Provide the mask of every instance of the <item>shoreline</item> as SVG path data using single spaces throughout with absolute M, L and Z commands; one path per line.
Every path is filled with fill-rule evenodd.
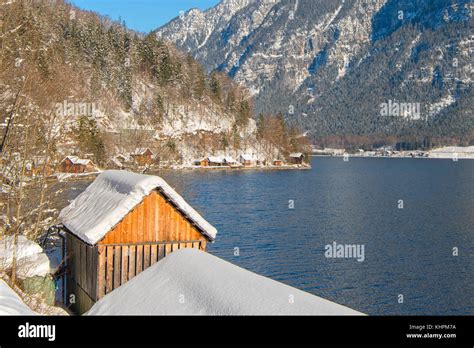
M 311 170 L 313 167 L 309 166 L 292 166 L 250 167 L 240 167 L 234 168 L 226 166 L 218 167 L 182 167 L 174 168 L 170 167 L 156 168 L 151 168 L 148 170 L 142 170 L 145 168 L 140 168 L 136 171 L 134 171 L 130 168 L 122 169 L 125 171 L 130 171 L 144 174 L 153 175 L 162 171 L 213 171 L 281 171 L 304 170 Z M 47 179 L 48 182 L 68 182 L 90 180 L 96 178 L 99 174 L 108 169 L 106 169 L 94 172 L 77 174 L 73 173 L 58 173 L 51 175 Z
M 418 159 L 427 160 L 449 160 L 453 161 L 454 157 L 423 157 L 401 156 L 374 156 L 354 155 L 350 155 L 347 157 L 352 158 L 361 158 L 382 159 L 414 159 L 414 160 Z M 331 157 L 344 158 L 344 156 L 342 155 L 309 155 L 309 157 Z M 474 160 L 474 157 L 458 157 L 457 160 Z
M 208 167 L 193 167 L 171 168 L 158 168 L 160 169 L 149 171 L 152 172 L 166 170 L 170 170 L 174 171 L 175 170 L 180 171 L 178 170 L 196 171 L 194 170 L 201 171 L 212 171 L 216 170 L 225 171 L 243 171 L 247 170 L 264 171 L 272 171 L 295 170 L 310 170 L 313 168 L 309 166 L 303 166 L 299 167 L 293 166 L 274 166 L 268 167 L 270 166 L 254 167 L 230 167 L 226 166 Z
M 195 166 L 185 167 L 173 167 L 151 168 L 147 170 L 140 168 L 135 172 L 151 175 L 155 175 L 162 171 L 179 171 L 186 172 L 199 171 L 203 172 L 208 171 L 212 172 L 215 171 L 282 171 L 305 170 L 312 170 L 312 166 L 298 166 L 293 165 L 289 166 L 275 166 L 237 167 L 220 166 L 212 167 L 199 167 Z M 48 182 L 56 181 L 57 182 L 63 182 L 80 181 L 93 179 L 106 169 L 95 172 L 77 174 L 71 173 L 57 173 L 52 175 L 47 178 Z M 401 159 L 424 160 L 447 160 L 456 162 L 462 160 L 474 160 L 474 157 L 458 157 L 456 161 L 454 157 L 423 157 L 401 156 L 377 156 L 355 155 L 349 155 L 348 159 L 357 158 L 382 159 Z M 308 157 L 321 158 L 344 158 L 344 155 L 322 155 L 312 154 Z M 127 168 L 122 170 L 133 171 L 133 168 Z

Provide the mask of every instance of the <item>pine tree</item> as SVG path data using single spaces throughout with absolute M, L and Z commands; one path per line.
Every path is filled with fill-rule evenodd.
M 206 87 L 205 74 L 203 69 L 201 65 L 197 65 L 196 67 L 196 71 L 195 78 L 193 82 L 193 91 L 195 96 L 199 101 L 203 97 Z
M 104 163 L 106 155 L 105 152 L 105 147 L 100 130 L 95 119 L 86 116 L 82 116 L 79 120 L 75 132 L 77 139 L 77 141 L 83 153 L 90 153 L 94 154 L 94 158 L 96 163 L 100 164 Z
M 212 73 L 210 79 L 210 89 L 212 94 L 214 98 L 220 101 L 221 99 L 221 85 L 219 80 L 216 74 L 214 73 Z
M 240 105 L 238 115 L 238 125 L 242 127 L 245 127 L 248 123 L 249 120 L 251 116 L 251 109 L 250 104 L 248 100 L 244 100 L 240 102 Z

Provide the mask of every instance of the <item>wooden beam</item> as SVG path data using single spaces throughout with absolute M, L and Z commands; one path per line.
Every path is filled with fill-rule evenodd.
M 99 245 L 98 248 L 98 257 L 99 261 L 98 266 L 98 278 L 97 283 L 98 281 L 97 298 L 99 299 L 103 297 L 105 295 L 106 291 L 106 283 L 105 285 L 106 276 L 105 271 L 106 273 L 105 265 L 106 267 L 106 250 L 104 246 Z
M 129 248 L 128 246 L 124 246 L 121 250 L 121 284 L 124 284 L 128 279 L 128 258 Z
M 136 264 L 135 266 L 136 254 L 136 245 L 133 245 L 129 246 L 129 261 L 128 276 L 128 280 L 129 280 L 135 276 L 135 270 Z
M 113 274 L 114 266 L 113 262 L 114 250 L 114 246 L 107 246 L 107 255 L 106 280 L 106 293 L 108 293 L 113 290 Z
M 120 274 L 121 270 L 121 251 L 122 247 L 120 246 L 115 246 L 114 251 L 114 260 L 113 279 L 114 277 L 113 285 L 113 289 L 115 289 L 119 287 L 120 286 L 121 278 Z
M 136 259 L 136 275 L 137 275 L 143 271 L 143 245 L 139 245 L 137 246 Z

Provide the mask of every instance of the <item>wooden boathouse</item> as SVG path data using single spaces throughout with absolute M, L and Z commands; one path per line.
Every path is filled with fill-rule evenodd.
M 67 207 L 61 211 L 60 218 L 65 234 L 65 251 L 67 271 L 66 304 L 76 313 L 81 314 L 87 311 L 95 302 L 174 251 L 185 248 L 194 248 L 206 251 L 206 242 L 213 242 L 218 231 L 205 220 L 172 188 L 160 177 L 136 174 L 124 171 L 110 170 L 99 175 L 94 182 Z

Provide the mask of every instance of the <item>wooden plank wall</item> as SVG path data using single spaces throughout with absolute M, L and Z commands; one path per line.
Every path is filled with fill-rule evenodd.
M 81 314 L 89 309 L 88 306 L 96 300 L 97 288 L 97 261 L 98 263 L 97 247 L 90 246 L 67 232 L 66 237 L 66 250 L 68 270 L 67 277 L 67 301 L 66 305 L 70 305 L 75 312 Z M 76 304 L 70 302 L 74 297 Z
M 192 223 L 177 210 L 159 193 L 154 191 L 148 196 L 136 207 L 113 229 L 106 236 L 99 244 L 103 245 L 114 244 L 120 244 L 170 241 L 205 240 L 205 238 Z
M 68 302 L 70 298 L 69 295 L 74 295 L 74 303 L 68 303 L 68 307 L 73 313 L 81 315 L 88 311 L 92 307 L 95 302 L 78 284 L 68 278 L 67 277 L 66 289 L 68 296 Z
M 160 243 L 129 244 L 99 245 L 98 250 L 98 264 L 97 299 L 100 299 L 108 293 L 122 285 L 171 253 L 177 250 L 187 248 L 192 248 L 203 249 L 203 242 L 198 240 L 196 241 L 168 242 Z

